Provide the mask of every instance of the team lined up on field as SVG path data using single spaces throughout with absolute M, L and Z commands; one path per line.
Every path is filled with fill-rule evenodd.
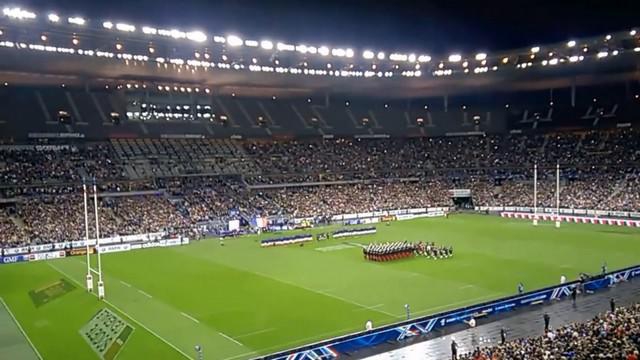
M 432 259 L 443 259 L 453 257 L 453 246 L 441 246 L 437 245 L 433 242 L 423 242 L 413 243 L 406 241 L 395 241 L 397 242 L 371 243 L 363 248 L 363 254 L 365 259 L 373 261 L 389 261 L 414 256 L 423 256 Z

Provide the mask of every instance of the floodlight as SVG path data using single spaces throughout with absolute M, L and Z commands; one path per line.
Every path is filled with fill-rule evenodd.
M 80 17 L 69 17 L 68 19 L 68 23 L 83 26 L 81 25 L 85 25 L 86 21 L 84 18 Z
M 567 47 L 574 47 L 576 45 L 576 41 L 575 40 L 571 40 L 567 42 Z
M 261 48 L 266 49 L 264 50 L 269 50 L 273 49 L 273 43 L 271 41 L 267 40 L 262 40 L 260 43 Z
M 531 52 L 534 53 L 534 54 L 539 52 L 540 51 L 540 47 L 539 46 L 535 46 L 531 48 Z
M 475 55 L 475 59 L 478 61 L 481 61 L 486 59 L 487 58 L 487 54 L 485 53 L 479 53 Z
M 50 13 L 48 16 L 48 20 L 55 23 L 59 22 L 60 18 L 57 14 L 53 13 Z
M 453 54 L 449 56 L 448 59 L 451 62 L 457 62 L 461 61 L 462 58 L 460 54 Z

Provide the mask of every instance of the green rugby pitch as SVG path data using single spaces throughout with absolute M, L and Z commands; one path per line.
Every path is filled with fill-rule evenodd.
M 565 224 L 558 230 L 549 222 L 534 228 L 528 221 L 478 215 L 457 215 L 447 218 L 420 219 L 377 225 L 378 234 L 273 248 L 260 248 L 259 239 L 281 235 L 273 233 L 227 240 L 222 247 L 218 241 L 205 240 L 181 247 L 151 249 L 103 255 L 107 302 L 102 302 L 84 290 L 85 257 L 78 257 L 42 262 L 0 265 L 0 294 L 30 340 L 44 359 L 95 359 L 99 357 L 78 332 L 102 309 L 108 308 L 136 328 L 116 357 L 120 359 L 196 359 L 195 344 L 202 345 L 205 359 L 233 360 L 249 358 L 364 329 L 367 319 L 379 326 L 405 318 L 404 303 L 410 304 L 413 316 L 425 315 L 513 294 L 519 281 L 529 290 L 557 284 L 562 273 L 572 280 L 580 272 L 597 273 L 605 260 L 610 270 L 640 264 L 640 232 L 636 229 L 595 225 Z M 371 263 L 363 260 L 361 248 L 352 244 L 395 240 L 428 241 L 454 246 L 455 257 L 445 260 L 429 260 L 418 257 L 391 263 Z M 29 294 L 62 279 L 68 279 L 76 288 L 53 297 L 37 307 Z M 336 227 L 295 232 L 326 232 Z

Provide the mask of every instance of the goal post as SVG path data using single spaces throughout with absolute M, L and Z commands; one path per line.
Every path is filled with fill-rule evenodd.
M 88 198 L 89 196 L 86 183 L 83 178 L 84 202 L 85 228 L 86 251 L 87 261 L 87 276 L 86 274 L 87 291 L 93 292 L 94 288 L 94 281 L 93 274 L 97 275 L 98 280 L 97 283 L 98 299 L 104 299 L 105 295 L 105 287 L 102 270 L 100 243 L 100 231 L 99 220 L 97 183 L 95 177 L 93 180 L 93 195 L 95 219 L 95 244 L 94 248 L 97 256 L 97 268 L 91 267 L 91 251 L 89 239 L 89 221 Z

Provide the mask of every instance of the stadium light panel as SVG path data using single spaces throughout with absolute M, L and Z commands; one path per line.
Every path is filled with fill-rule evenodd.
M 574 47 L 576 45 L 576 41 L 575 40 L 571 40 L 567 42 L 567 47 Z
M 631 36 L 635 36 L 637 34 L 637 30 L 633 29 L 629 32 L 630 37 Z
M 540 52 L 540 48 L 539 46 L 536 46 L 532 47 L 530 51 L 535 54 L 536 53 Z
M 325 46 L 322 46 L 318 48 L 318 53 L 323 56 L 328 56 L 330 52 L 329 48 Z
M 197 31 L 191 31 L 186 33 L 186 38 L 192 41 L 197 42 L 203 42 L 207 41 L 207 36 L 204 32 L 195 30 Z
M 331 52 L 332 56 L 340 57 L 344 57 L 346 54 L 345 50 L 340 48 L 334 48 L 336 49 L 332 49 Z
M 412 63 L 416 61 L 417 58 L 415 54 L 409 54 L 407 60 L 409 61 L 407 62 L 412 62 Z
M 136 28 L 134 25 L 132 25 L 124 23 L 117 23 L 115 27 L 116 27 L 117 30 L 125 32 L 135 32 Z
M 295 46 L 291 44 L 281 43 L 283 42 L 278 42 L 276 46 L 277 50 L 282 51 L 295 51 Z
M 478 61 L 482 61 L 486 59 L 487 58 L 487 54 L 485 53 L 479 53 L 475 55 L 475 59 Z
M 345 54 L 347 58 L 353 58 L 354 54 L 354 53 L 353 49 L 349 48 L 348 47 L 345 51 Z
M 378 52 L 377 57 L 378 60 L 384 60 L 386 55 L 385 54 L 384 52 Z
M 373 59 L 375 55 L 374 55 L 373 51 L 369 50 L 365 50 L 362 55 L 364 59 Z
M 113 23 L 109 21 L 106 21 L 102 23 L 103 28 L 108 29 L 112 29 L 114 25 L 113 24 Z
M 462 60 L 462 56 L 459 54 L 453 54 L 448 57 L 449 62 L 460 62 Z
M 608 41 L 612 39 L 612 35 L 608 34 L 605 36 L 605 40 Z
M 145 34 L 152 35 L 156 35 L 158 31 L 157 29 L 152 27 L 146 26 L 145 25 L 142 29 L 142 32 Z
M 597 57 L 598 59 L 607 57 L 608 56 L 608 52 L 606 51 L 601 51 L 597 53 Z
M 27 10 L 22 9 L 18 7 L 16 8 L 4 8 L 3 10 L 3 14 L 8 17 L 11 18 L 19 20 L 31 20 L 36 18 L 36 14 Z
M 50 22 L 57 23 L 60 21 L 60 17 L 56 14 L 55 13 L 51 13 L 49 14 L 48 15 L 48 19 Z
M 80 17 L 69 17 L 68 19 L 68 23 L 82 26 L 86 24 L 86 20 L 84 18 Z
M 432 58 L 428 55 L 420 55 L 418 58 L 418 62 L 424 63 L 426 62 L 430 62 Z
M 632 50 L 635 52 L 640 52 L 640 47 L 636 47 Z
M 237 47 L 243 45 L 243 40 L 239 37 L 235 35 L 229 35 L 228 37 L 227 35 L 226 41 L 230 46 Z
M 255 40 L 245 40 L 245 46 L 252 47 L 257 47 L 259 46 L 259 42 Z
M 260 42 L 260 46 L 262 49 L 269 50 L 273 49 L 273 44 L 271 41 L 267 40 L 263 40 Z

